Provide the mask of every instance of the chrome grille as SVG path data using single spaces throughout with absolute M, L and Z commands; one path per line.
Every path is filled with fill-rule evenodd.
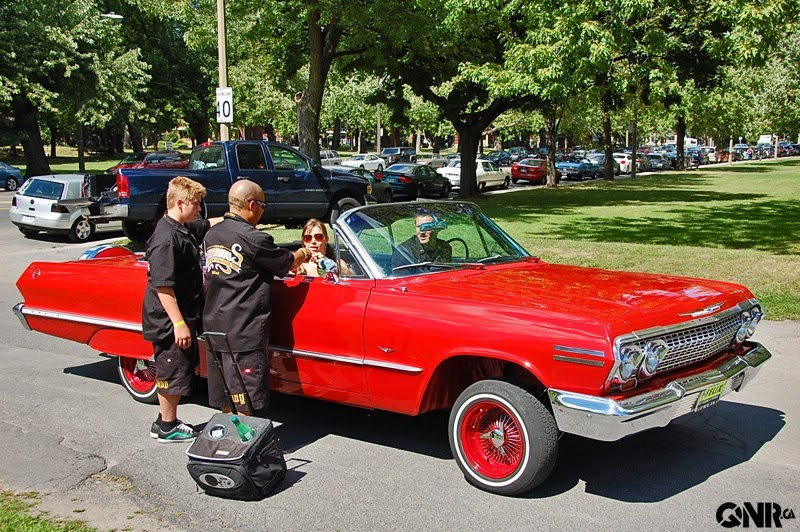
M 718 321 L 687 329 L 672 332 L 656 337 L 665 341 L 668 347 L 668 353 L 657 369 L 656 374 L 660 374 L 710 358 L 726 349 L 730 346 L 741 323 L 741 313 L 735 313 Z M 636 346 L 643 350 L 646 342 L 655 338 L 648 338 L 633 342 Z

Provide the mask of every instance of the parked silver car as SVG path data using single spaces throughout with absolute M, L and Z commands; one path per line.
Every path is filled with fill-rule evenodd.
M 32 177 L 25 181 L 13 198 L 9 214 L 10 221 L 26 236 L 34 235 L 41 231 L 65 234 L 74 242 L 81 242 L 90 239 L 96 230 L 96 224 L 82 215 L 80 209 L 60 202 L 85 197 L 88 193 L 85 187 L 85 174 L 65 174 L 63 175 L 49 175 Z M 103 226 L 108 229 L 121 230 L 121 222 L 111 222 Z
M 321 166 L 326 166 L 341 165 L 343 161 L 337 151 L 331 150 L 320 150 L 320 162 Z

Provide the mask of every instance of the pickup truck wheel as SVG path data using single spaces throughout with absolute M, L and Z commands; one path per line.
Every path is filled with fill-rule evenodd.
M 83 242 L 89 239 L 94 234 L 95 226 L 91 221 L 85 218 L 79 218 L 73 225 L 68 234 L 69 239 L 74 242 Z
M 133 399 L 139 402 L 149 404 L 158 404 L 156 382 L 156 368 L 154 360 L 139 359 L 128 357 L 118 356 L 118 373 L 122 384 Z
M 123 222 L 122 226 L 123 232 L 127 238 L 133 242 L 140 243 L 146 243 L 154 231 L 154 223 L 152 222 L 136 221 L 138 222 Z
M 355 198 L 349 197 L 345 197 L 340 199 L 333 205 L 331 209 L 330 220 L 330 224 L 333 224 L 340 215 L 347 210 L 361 206 L 361 204 Z
M 451 449 L 458 465 L 468 482 L 485 491 L 503 495 L 514 495 L 528 491 L 539 485 L 549 476 L 556 462 L 558 445 L 558 431 L 554 418 L 544 405 L 528 392 L 511 383 L 495 380 L 484 380 L 469 386 L 458 398 L 450 413 L 448 433 Z

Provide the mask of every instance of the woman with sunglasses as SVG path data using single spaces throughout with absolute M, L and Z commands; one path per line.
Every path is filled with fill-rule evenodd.
M 310 256 L 305 262 L 301 263 L 295 271 L 297 275 L 319 276 L 318 269 L 321 262 L 326 258 L 330 259 L 335 261 L 335 255 L 332 249 L 328 245 L 328 236 L 327 229 L 324 223 L 317 219 L 311 218 L 304 226 L 302 232 L 302 238 L 303 246 L 310 252 Z M 351 275 L 351 271 L 343 259 L 341 260 L 337 269 L 341 274 L 346 276 Z

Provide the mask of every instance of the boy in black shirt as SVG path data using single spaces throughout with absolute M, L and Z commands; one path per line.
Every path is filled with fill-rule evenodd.
M 143 304 L 142 317 L 143 338 L 153 343 L 156 363 L 159 415 L 151 427 L 150 436 L 163 443 L 192 441 L 197 435 L 193 428 L 177 419 L 177 407 L 182 395 L 190 395 L 192 379 L 198 362 L 197 327 L 204 301 L 202 269 L 200 263 L 199 244 L 212 224 L 209 220 L 197 220 L 206 191 L 203 185 L 180 175 L 170 181 L 167 193 L 167 212 L 158 222 L 147 245 L 148 281 Z

